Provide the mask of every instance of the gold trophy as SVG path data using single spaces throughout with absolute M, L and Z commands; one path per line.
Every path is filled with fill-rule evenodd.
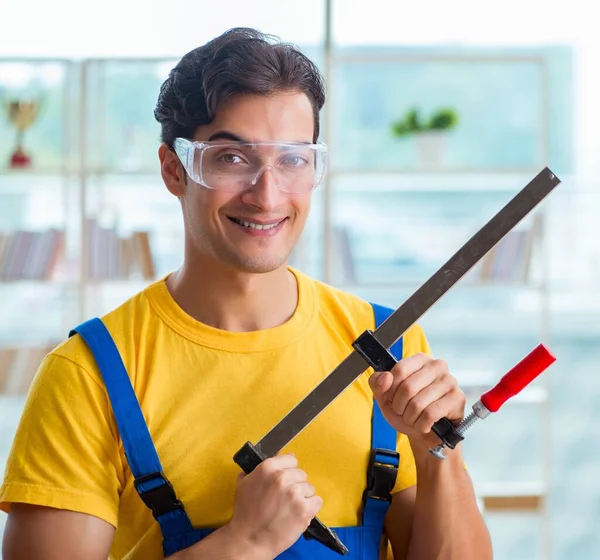
M 40 102 L 36 100 L 27 99 L 29 100 L 11 100 L 6 102 L 9 120 L 17 130 L 15 150 L 11 156 L 9 162 L 10 168 L 25 168 L 30 166 L 32 161 L 31 156 L 26 153 L 23 147 L 23 143 L 25 132 L 35 121 L 38 116 L 40 108 Z

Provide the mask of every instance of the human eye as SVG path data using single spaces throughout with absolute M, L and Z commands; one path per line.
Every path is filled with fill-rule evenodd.
M 218 155 L 218 160 L 221 164 L 230 165 L 239 165 L 247 163 L 247 160 L 241 155 L 237 153 L 231 152 L 223 152 Z
M 284 166 L 294 168 L 305 167 L 308 163 L 308 159 L 305 155 L 297 154 L 288 154 L 282 158 L 281 162 Z

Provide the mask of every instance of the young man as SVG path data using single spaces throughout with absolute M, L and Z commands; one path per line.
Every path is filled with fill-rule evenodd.
M 95 353 L 83 327 L 45 358 L 31 389 L 0 491 L 0 507 L 10 512 L 3 542 L 4 559 L 156 559 L 209 559 L 338 558 L 337 553 L 301 537 L 313 516 L 338 529 L 353 558 L 377 559 L 383 532 L 397 559 L 486 559 L 492 556 L 489 538 L 458 446 L 443 462 L 427 452 L 437 441 L 430 428 L 442 416 L 459 422 L 466 402 L 444 361 L 432 359 L 423 333 L 416 325 L 403 336 L 403 359 L 389 372 L 361 376 L 277 456 L 266 460 L 250 474 L 242 476 L 232 456 L 247 441 L 257 442 L 349 353 L 353 340 L 375 325 L 374 307 L 359 298 L 324 285 L 287 266 L 288 258 L 307 220 L 313 189 L 321 182 L 327 164 L 326 147 L 317 143 L 324 88 L 316 67 L 294 48 L 248 29 L 234 29 L 186 55 L 163 83 L 155 114 L 163 129 L 159 154 L 162 177 L 169 192 L 180 199 L 185 227 L 185 256 L 181 269 L 156 282 L 102 319 L 127 370 L 120 379 L 130 379 L 166 478 L 175 492 L 159 503 L 147 479 L 140 480 L 142 449 L 123 433 L 135 424 L 137 405 L 118 403 L 128 393 L 124 384 L 111 394 L 107 375 L 117 375 L 117 361 L 105 368 L 109 349 Z M 363 501 L 371 450 L 385 431 L 400 455 L 396 473 L 384 495 Z M 153 476 L 162 492 L 167 487 L 160 471 Z M 155 518 L 140 496 L 154 507 Z

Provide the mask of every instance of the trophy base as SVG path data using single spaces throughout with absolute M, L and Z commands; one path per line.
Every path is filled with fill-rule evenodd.
M 12 155 L 9 161 L 10 168 L 15 169 L 20 169 L 27 168 L 31 166 L 32 161 L 31 157 L 24 152 L 21 148 L 18 148 Z

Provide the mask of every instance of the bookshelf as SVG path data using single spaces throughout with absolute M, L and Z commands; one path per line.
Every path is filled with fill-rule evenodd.
M 335 258 L 331 272 L 334 282 L 370 300 L 397 307 L 507 201 L 536 174 L 504 175 L 502 188 L 487 189 L 488 184 L 498 180 L 480 177 L 480 182 L 452 190 L 441 176 L 420 175 L 403 184 L 405 178 L 397 177 L 399 188 L 393 189 L 393 176 L 386 175 L 376 197 L 364 182 L 362 190 L 356 189 L 340 175 L 331 181 L 337 188 L 333 193 L 331 226 L 336 244 L 331 252 Z M 508 236 L 420 321 L 436 354 L 447 360 L 468 398 L 468 408 L 513 365 L 541 341 L 550 344 L 548 324 L 549 306 L 547 248 L 544 232 L 547 208 L 543 206 Z M 465 440 L 465 454 L 486 516 L 502 516 L 511 511 L 516 515 L 534 516 L 540 533 L 548 530 L 547 490 L 549 486 L 549 475 L 544 461 L 548 439 L 549 407 L 547 381 L 543 377 L 502 409 L 497 417 L 474 427 Z M 505 455 L 510 448 L 522 449 L 526 440 L 538 443 L 527 446 L 528 457 L 519 457 L 518 467 L 507 468 Z M 310 257 L 311 249 L 303 253 Z
M 331 91 L 324 133 L 334 155 L 333 168 L 320 204 L 321 222 L 304 240 L 306 247 L 296 255 L 311 270 L 315 265 L 310 259 L 323 258 L 325 280 L 349 288 L 367 299 L 397 307 L 513 195 L 548 163 L 558 173 L 572 169 L 570 52 L 560 48 L 511 50 L 459 47 L 331 49 L 325 54 Z M 471 404 L 539 341 L 550 343 L 549 247 L 546 236 L 546 207 L 509 235 L 421 321 L 436 355 L 446 358 Z M 503 409 L 501 420 L 474 427 L 464 444 L 465 454 L 499 557 L 549 558 L 552 538 L 549 504 L 550 413 L 548 385 L 544 377 Z M 419 136 L 390 141 L 389 124 L 412 107 L 429 111 L 448 105 L 459 112 L 462 125 L 444 136 L 434 152 L 424 158 Z M 526 527 L 527 553 L 515 557 L 513 544 L 525 542 L 505 533 L 507 511 L 514 518 L 528 517 Z M 518 468 L 506 460 L 512 451 L 514 455 Z
M 28 148 L 37 158 L 31 169 L 0 171 L 0 291 L 4 302 L 0 322 L 0 391 L 7 395 L 23 395 L 42 355 L 81 320 L 106 312 L 155 279 L 178 267 L 183 252 L 183 234 L 179 204 L 163 187 L 157 163 L 158 127 L 151 114 L 160 84 L 174 61 L 169 59 L 96 59 L 77 61 L 43 61 L 62 66 L 62 78 L 53 82 L 55 117 L 44 114 L 26 135 Z M 498 58 L 498 53 L 482 53 L 479 65 L 490 59 L 506 75 L 512 59 L 520 69 L 536 69 L 536 98 L 530 102 L 536 114 L 530 121 L 533 131 L 526 139 L 528 161 L 519 163 L 514 152 L 501 166 L 488 157 L 470 163 L 459 142 L 453 149 L 461 151 L 461 166 L 439 170 L 416 167 L 406 146 L 393 145 L 380 162 L 374 159 L 383 147 L 382 131 L 367 127 L 370 115 L 357 112 L 359 120 L 345 124 L 367 134 L 355 140 L 371 150 L 369 158 L 361 154 L 336 161 L 335 154 L 353 140 L 339 131 L 356 98 L 341 100 L 335 89 L 353 71 L 363 72 L 366 62 L 350 52 L 348 61 L 338 54 L 329 63 L 347 67 L 333 76 L 330 94 L 337 110 L 325 114 L 324 130 L 334 155 L 327 185 L 314 193 L 313 209 L 301 242 L 294 253 L 293 264 L 312 275 L 379 303 L 396 307 L 504 203 L 540 170 L 561 130 L 551 133 L 542 101 L 547 98 L 552 67 L 541 54 Z M 542 207 L 465 278 L 422 322 L 436 355 L 446 358 L 471 402 L 540 341 L 549 342 L 551 302 L 549 280 L 548 208 Z M 465 450 L 483 508 L 489 516 L 533 512 L 541 521 L 541 542 L 548 543 L 547 473 L 549 434 L 548 388 L 542 379 L 503 409 L 502 418 L 486 420 L 469 432 Z M 518 468 L 505 468 L 515 440 L 538 442 L 527 458 L 519 457 Z M 13 136 L 5 125 L 0 136 L 0 155 L 8 156 Z M 407 59 L 401 52 L 377 62 L 382 71 Z M 0 64 L 39 64 L 29 59 L 4 61 Z M 403 150 L 400 167 L 393 167 L 395 150 Z M 498 444 L 483 456 L 476 451 L 489 448 L 490 439 Z M 384 105 L 392 118 L 389 99 Z
M 558 130 L 569 127 L 569 52 L 558 49 L 509 50 L 430 47 L 400 49 L 373 48 L 331 52 L 334 113 L 330 116 L 326 130 L 333 152 L 338 155 L 323 213 L 323 228 L 330 240 L 340 239 L 339 228 L 347 228 L 340 240 L 350 246 L 337 250 L 332 242 L 326 247 L 327 279 L 340 279 L 338 271 L 354 273 L 349 281 L 361 283 L 356 288 L 362 296 L 396 306 L 436 270 L 464 241 L 548 162 L 558 171 L 570 168 L 571 153 Z M 436 354 L 447 359 L 471 403 L 539 340 L 549 343 L 549 247 L 545 234 L 545 207 L 504 241 L 421 321 Z M 500 417 L 473 429 L 463 447 L 487 516 L 493 516 L 510 505 L 516 512 L 534 507 L 540 523 L 538 552 L 548 558 L 550 535 L 548 502 L 549 472 L 547 468 L 549 407 L 546 380 L 542 378 L 519 399 L 505 406 Z M 402 112 L 415 106 L 427 110 L 449 105 L 458 110 L 462 126 L 446 135 L 443 151 L 435 166 L 427 166 L 419 155 L 418 138 L 398 139 L 391 145 L 385 129 Z M 519 469 L 513 468 L 501 456 L 518 447 L 522 432 L 541 445 L 519 459 Z M 339 257 L 355 250 L 363 267 L 339 263 Z M 347 88 L 352 73 L 361 71 L 362 80 Z M 351 220 L 341 207 L 345 204 L 354 211 Z M 364 96 L 370 99 L 369 105 L 359 103 Z M 358 238 L 367 239 L 358 247 Z
M 76 303 L 79 281 L 72 268 L 77 258 L 77 242 L 74 236 L 72 215 L 77 192 L 73 166 L 76 154 L 76 106 L 79 101 L 76 63 L 65 59 L 0 59 L 0 94 L 3 116 L 0 123 L 0 302 L 0 394 L 17 402 L 23 397 L 42 358 L 64 335 L 66 327 L 78 316 Z M 9 119 L 8 107 L 16 107 L 19 100 L 37 109 L 28 115 Z M 10 166 L 18 142 L 25 154 L 31 158 L 31 167 Z M 10 406 L 12 401 L 3 399 L 3 405 Z M 22 127 L 22 136 L 19 140 L 18 130 Z

